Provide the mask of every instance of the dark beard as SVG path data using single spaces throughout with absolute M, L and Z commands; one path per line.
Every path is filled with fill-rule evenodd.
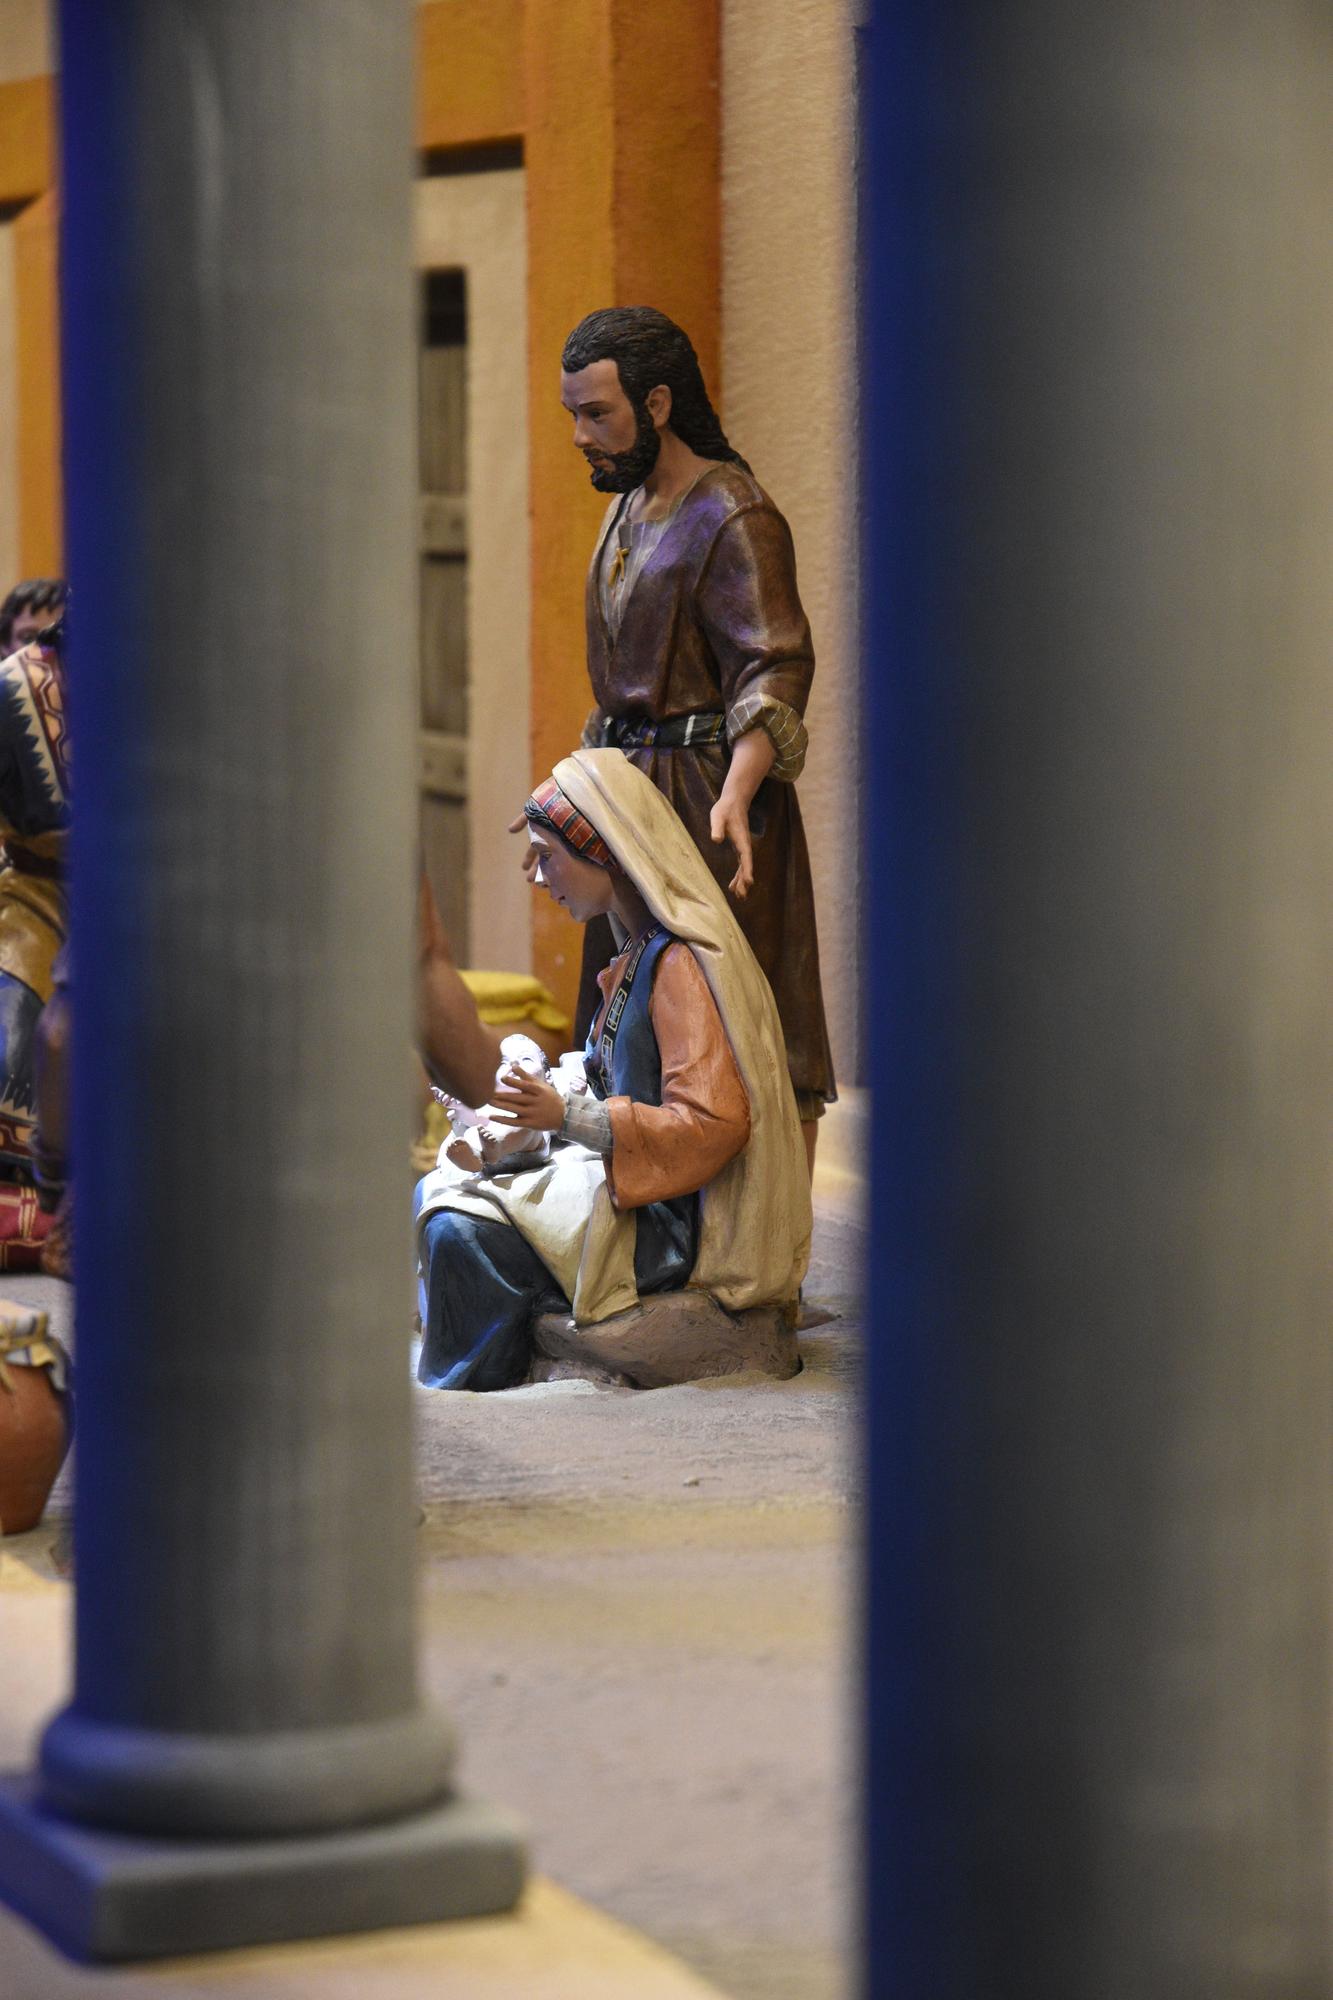
M 640 486 L 652 471 L 660 452 L 660 437 L 645 404 L 636 411 L 638 433 L 634 445 L 626 450 L 608 455 L 611 461 L 609 467 L 593 466 L 590 471 L 591 483 L 597 491 L 607 493 L 627 493 Z

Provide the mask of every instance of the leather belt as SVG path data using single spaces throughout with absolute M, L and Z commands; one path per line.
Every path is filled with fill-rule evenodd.
M 697 712 L 689 715 L 672 717 L 660 722 L 615 717 L 607 718 L 603 725 L 603 745 L 624 750 L 647 748 L 671 750 L 689 748 L 700 749 L 726 742 L 726 716 L 720 712 Z

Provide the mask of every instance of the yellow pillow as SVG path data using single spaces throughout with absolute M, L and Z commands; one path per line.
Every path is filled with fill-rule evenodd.
M 515 973 L 463 969 L 461 976 L 476 1002 L 482 1020 L 492 1026 L 512 1025 L 528 1021 L 554 1034 L 568 1035 L 572 1026 L 569 1017 L 559 1008 L 549 990 L 534 976 Z

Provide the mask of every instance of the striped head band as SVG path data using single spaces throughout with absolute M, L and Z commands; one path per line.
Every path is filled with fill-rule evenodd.
M 561 790 L 553 778 L 548 778 L 534 791 L 525 804 L 524 812 L 528 821 L 540 824 L 554 832 L 583 859 L 605 868 L 613 865 L 611 852 L 598 832 Z

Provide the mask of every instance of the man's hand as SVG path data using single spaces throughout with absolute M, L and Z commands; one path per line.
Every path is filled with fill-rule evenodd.
M 749 730 L 734 743 L 727 775 L 719 799 L 710 814 L 710 837 L 716 845 L 729 840 L 737 854 L 738 866 L 728 886 L 729 892 L 741 900 L 746 896 L 753 882 L 753 859 L 748 817 L 751 801 L 774 762 L 774 744 L 761 726 Z
M 717 845 L 729 840 L 738 857 L 738 865 L 728 885 L 729 892 L 743 900 L 753 882 L 752 847 L 748 822 L 748 806 L 743 806 L 725 790 L 711 811 L 709 824 L 711 840 Z
M 529 842 L 525 847 L 521 864 L 526 881 L 531 885 L 534 879 L 540 859 L 539 851 Z M 526 835 L 528 823 L 525 815 L 521 813 L 506 827 L 509 834 L 522 833 Z
M 563 1125 L 565 1110 L 564 1098 L 553 1086 L 510 1064 L 498 1078 L 491 1100 L 495 1109 L 488 1122 L 508 1128 L 558 1132 Z

